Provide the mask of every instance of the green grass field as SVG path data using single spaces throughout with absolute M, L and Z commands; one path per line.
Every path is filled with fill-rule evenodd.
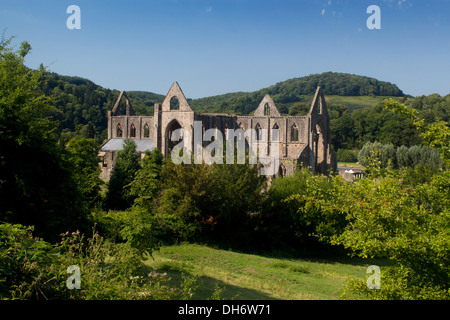
M 372 107 L 383 101 L 393 97 L 381 96 L 342 96 L 332 95 L 330 96 L 326 96 L 326 100 L 327 104 L 335 104 L 335 105 L 339 104 L 344 105 L 348 107 L 350 112 L 355 111 L 353 110 L 360 109 L 366 107 Z
M 337 167 L 340 168 L 347 168 L 360 169 L 364 169 L 364 167 L 358 163 L 348 162 L 338 162 Z
M 396 97 L 384 96 L 348 96 L 330 95 L 326 95 L 325 97 L 327 104 L 333 104 L 335 105 L 340 104 L 348 106 L 350 112 L 356 109 L 367 107 L 372 107 L 385 100 L 385 99 L 389 99 L 393 98 L 396 99 Z M 301 102 L 305 102 L 307 103 L 312 101 L 314 97 L 313 95 L 306 95 L 302 97 Z
M 221 299 L 251 300 L 257 299 L 262 300 L 276 299 L 291 300 L 311 299 L 316 300 L 331 300 L 338 299 L 342 291 L 344 284 L 349 277 L 366 278 L 366 270 L 369 264 L 378 264 L 371 260 L 367 260 L 348 258 L 323 260 L 317 259 L 286 259 L 259 255 L 247 254 L 230 251 L 214 249 L 206 246 L 189 244 L 162 247 L 159 252 L 154 253 L 154 259 L 146 260 L 146 265 L 161 273 L 166 272 L 173 285 L 180 284 L 183 274 L 198 277 L 198 288 L 193 299 L 208 299 L 216 287 L 222 288 Z

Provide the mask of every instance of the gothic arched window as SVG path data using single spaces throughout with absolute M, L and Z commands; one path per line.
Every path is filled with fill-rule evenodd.
M 150 134 L 150 129 L 148 124 L 147 122 L 144 126 L 144 138 L 149 138 Z
M 255 128 L 256 134 L 256 140 L 261 140 L 262 136 L 261 127 L 259 123 L 258 122 Z
M 270 107 L 268 103 L 267 102 L 264 106 L 264 115 L 266 116 L 270 116 Z
M 135 138 L 136 136 L 136 128 L 134 124 L 132 124 L 130 128 L 130 137 Z
M 180 106 L 178 98 L 175 96 L 173 96 L 170 101 L 170 110 L 180 110 Z
M 279 133 L 279 127 L 277 123 L 276 122 L 272 128 L 271 137 L 272 142 L 273 141 L 278 141 L 280 136 Z
M 298 127 L 296 123 L 294 123 L 294 124 L 291 128 L 291 141 L 295 141 L 295 142 L 299 141 L 299 131 Z

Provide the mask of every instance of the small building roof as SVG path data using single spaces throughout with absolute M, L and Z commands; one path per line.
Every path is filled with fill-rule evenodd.
M 115 138 L 107 141 L 101 148 L 102 151 L 115 151 L 122 150 L 125 139 L 119 138 Z M 153 144 L 153 140 L 151 139 L 133 139 L 133 140 L 136 144 L 136 151 L 140 152 L 151 151 L 152 151 L 154 147 Z

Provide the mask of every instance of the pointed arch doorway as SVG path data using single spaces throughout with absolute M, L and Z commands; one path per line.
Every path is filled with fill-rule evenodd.
M 178 144 L 182 142 L 183 138 L 182 133 L 178 140 L 176 140 L 173 134 L 175 130 L 179 129 L 183 129 L 179 122 L 175 119 L 173 119 L 167 126 L 165 132 L 165 156 L 169 156 L 170 153 L 173 148 Z

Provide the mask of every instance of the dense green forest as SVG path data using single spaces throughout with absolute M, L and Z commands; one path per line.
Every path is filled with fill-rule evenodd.
M 81 135 L 87 138 L 96 138 L 97 142 L 102 143 L 107 137 L 107 112 L 111 110 L 120 92 L 116 90 L 105 89 L 86 79 L 78 77 L 66 76 L 62 76 L 55 73 L 45 72 L 42 76 L 42 80 L 40 84 L 40 88 L 45 95 L 52 97 L 52 105 L 56 108 L 52 116 L 59 121 L 59 129 L 63 134 L 63 138 L 67 141 L 72 137 Z M 162 102 L 164 96 L 146 92 L 140 92 L 136 91 L 127 93 L 132 102 L 133 107 L 137 114 L 148 114 L 153 112 L 153 105 L 158 102 Z

